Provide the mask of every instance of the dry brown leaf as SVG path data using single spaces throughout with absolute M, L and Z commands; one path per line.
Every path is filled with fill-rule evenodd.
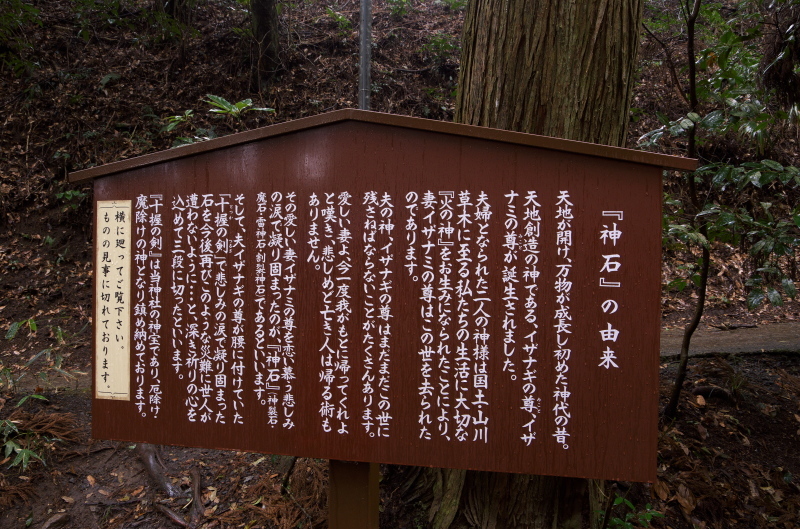
M 774 489 L 771 485 L 766 487 L 761 487 L 761 491 L 762 490 L 770 494 L 776 502 L 776 503 L 780 503 L 781 500 L 783 500 L 783 495 L 782 491 Z
M 666 501 L 669 496 L 669 488 L 667 484 L 663 481 L 657 479 L 653 487 L 656 494 L 662 501 Z
M 758 490 L 755 484 L 752 480 L 748 480 L 749 490 L 750 488 L 750 494 L 752 498 L 759 498 L 760 496 L 758 492 Z
M 214 487 L 208 487 L 208 491 L 204 495 L 204 503 L 209 502 L 218 502 L 217 497 L 217 489 Z
M 90 486 L 95 486 L 96 481 L 94 477 L 88 474 L 86 478 Z
M 701 424 L 697 424 L 697 428 L 698 432 L 699 433 L 702 440 L 706 440 L 708 437 L 708 432 L 706 428 L 702 425 Z
M 697 502 L 694 496 L 690 490 L 684 484 L 680 484 L 678 488 L 676 498 L 680 505 L 684 513 L 688 515 L 696 508 Z
M 697 395 L 696 398 L 697 405 L 701 407 L 705 407 L 706 406 L 706 402 L 705 398 L 701 395 Z

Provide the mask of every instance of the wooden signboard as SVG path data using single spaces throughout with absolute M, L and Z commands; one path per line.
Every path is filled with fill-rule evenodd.
M 656 467 L 662 168 L 693 169 L 691 160 L 481 128 L 349 110 L 309 118 L 75 173 L 71 180 L 94 178 L 96 232 L 94 329 L 95 342 L 93 436 L 104 438 L 350 460 L 639 481 L 654 480 Z

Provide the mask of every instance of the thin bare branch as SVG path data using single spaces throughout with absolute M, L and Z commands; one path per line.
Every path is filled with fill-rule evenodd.
M 669 72 L 673 82 L 673 84 L 678 94 L 688 107 L 690 104 L 689 100 L 683 90 L 680 83 L 677 73 L 677 69 L 668 46 L 649 29 L 645 23 L 643 27 L 649 36 L 661 46 L 664 52 Z

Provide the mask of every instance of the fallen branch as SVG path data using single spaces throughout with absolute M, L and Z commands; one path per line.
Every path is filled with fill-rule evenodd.
M 692 390 L 692 394 L 696 396 L 701 396 L 707 399 L 715 399 L 726 400 L 734 402 L 735 400 L 732 394 L 727 390 L 723 388 L 715 386 L 697 386 Z

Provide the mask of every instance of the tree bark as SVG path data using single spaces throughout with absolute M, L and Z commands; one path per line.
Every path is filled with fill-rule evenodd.
M 458 122 L 617 146 L 623 145 L 626 137 L 642 13 L 641 0 L 602 0 L 590 1 L 568 0 L 472 0 L 467 10 L 463 32 L 461 68 L 455 118 Z
M 642 0 L 472 0 L 467 8 L 462 44 L 462 58 L 455 118 L 457 122 L 617 146 L 623 145 L 626 138 L 642 14 Z M 585 514 L 602 507 L 598 500 L 603 486 L 597 482 L 571 478 L 506 474 L 470 471 L 463 474 L 463 482 L 449 485 L 461 488 L 459 513 L 470 527 L 515 529 L 530 528 L 581 528 Z M 435 529 L 450 528 L 452 517 L 448 516 L 434 524 Z
M 193 7 L 193 3 L 186 0 L 168 0 L 164 3 L 156 2 L 166 14 L 183 24 L 189 24 L 191 19 L 191 15 Z
M 251 0 L 251 9 L 253 28 L 254 45 L 253 60 L 253 89 L 261 92 L 278 71 L 280 65 L 279 54 L 279 31 L 277 5 L 275 0 Z

